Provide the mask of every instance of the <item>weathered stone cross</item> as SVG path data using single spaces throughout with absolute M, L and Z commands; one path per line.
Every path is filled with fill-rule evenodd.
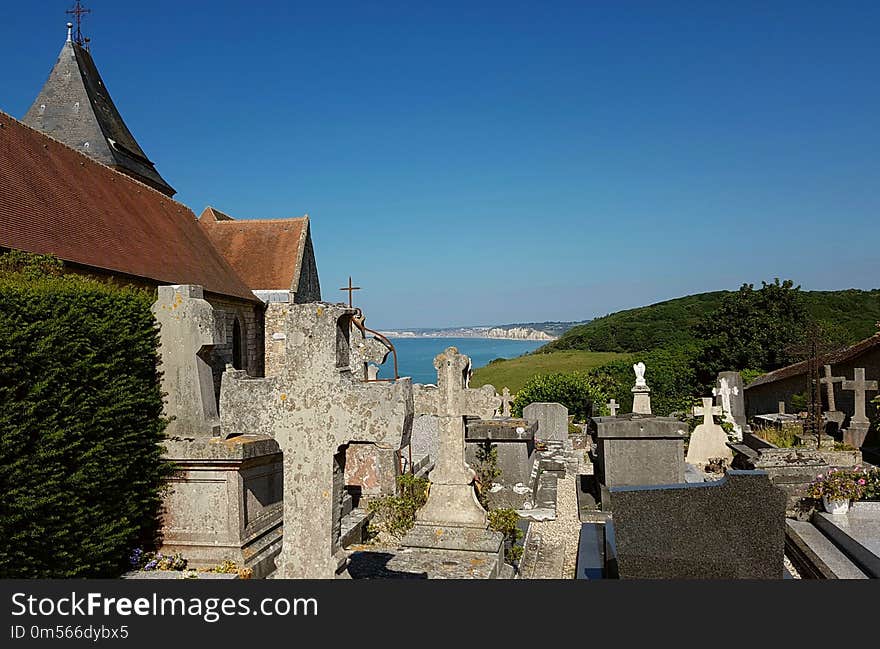
M 832 369 L 830 364 L 826 364 L 824 367 L 824 377 L 820 379 L 820 383 L 826 386 L 827 399 L 828 405 L 828 411 L 832 412 L 837 410 L 836 407 L 834 389 L 834 383 L 839 383 L 845 381 L 845 377 L 836 377 L 832 376 Z
M 612 398 L 606 405 L 608 407 L 612 417 L 617 417 L 617 412 L 621 405 L 617 403 L 615 399 Z
M 418 397 L 417 411 L 435 415 L 439 418 L 439 445 L 435 467 L 430 473 L 431 487 L 427 502 L 417 514 L 416 521 L 433 525 L 448 525 L 487 528 L 487 513 L 478 501 L 472 484 L 476 475 L 465 461 L 465 416 L 497 411 L 501 401 L 492 386 L 484 386 L 480 389 L 471 389 L 467 387 L 471 359 L 459 353 L 455 347 L 449 347 L 435 358 L 434 365 L 438 373 L 438 385 L 436 390 L 424 391 Z
M 854 424 L 868 424 L 869 421 L 866 415 L 866 392 L 871 391 L 878 391 L 878 381 L 865 381 L 865 368 L 854 368 L 854 381 L 844 380 L 841 387 L 845 390 L 854 392 L 855 407 L 851 422 Z
M 710 425 L 714 424 L 713 415 L 723 415 L 723 408 L 720 406 L 714 406 L 712 397 L 704 397 L 701 399 L 702 403 L 702 407 L 696 405 L 693 409 L 694 416 L 703 416 L 705 425 Z
M 509 388 L 505 387 L 502 394 L 502 417 L 511 417 L 511 411 L 510 407 L 512 402 L 511 395 Z

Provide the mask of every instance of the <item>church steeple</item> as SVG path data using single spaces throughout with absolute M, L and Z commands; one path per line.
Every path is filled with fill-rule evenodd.
M 176 192 L 158 173 L 127 127 L 104 84 L 88 49 L 84 46 L 88 39 L 83 39 L 79 24 L 74 35 L 73 24 L 68 23 L 67 39 L 45 85 L 22 120 L 26 124 L 53 137 L 100 162 L 149 185 L 168 196 L 173 196 Z M 86 11 L 77 3 L 80 14 Z

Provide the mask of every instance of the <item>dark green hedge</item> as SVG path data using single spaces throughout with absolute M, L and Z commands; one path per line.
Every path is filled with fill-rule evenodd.
M 163 480 L 172 468 L 162 460 L 160 443 L 165 425 L 157 366 L 158 331 L 149 307 L 154 297 L 148 292 L 121 288 L 76 276 L 56 276 L 50 264 L 20 264 L 21 255 L 0 257 L 0 492 L 0 577 L 112 577 L 123 571 L 130 548 L 152 541 L 156 532 Z

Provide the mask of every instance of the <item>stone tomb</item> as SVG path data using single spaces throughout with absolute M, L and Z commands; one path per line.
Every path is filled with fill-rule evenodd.
M 284 521 L 283 545 L 274 576 L 281 578 L 332 578 L 344 568 L 347 558 L 341 547 L 343 513 L 348 506 L 343 481 L 346 450 L 351 442 L 374 443 L 395 450 L 409 443 L 413 414 L 412 384 L 407 377 L 394 382 L 365 382 L 352 374 L 350 342 L 351 320 L 359 311 L 336 303 L 290 304 L 285 323 L 285 346 L 283 367 L 279 376 L 257 379 L 247 377 L 244 372 L 226 369 L 221 390 L 221 415 L 224 435 L 259 433 L 273 437 L 283 453 L 284 471 L 283 503 Z
M 551 403 L 540 402 L 527 405 L 523 410 L 523 418 L 537 422 L 536 438 L 542 441 L 564 441 L 568 439 L 568 411 L 566 407 L 558 403 Z
M 277 443 L 267 435 L 247 435 L 224 441 L 222 436 L 209 361 L 211 349 L 225 341 L 224 330 L 211 305 L 204 299 L 201 285 L 159 286 L 157 302 L 152 307 L 160 326 L 160 352 L 163 390 L 166 394 L 165 415 L 170 417 L 163 456 L 177 466 L 163 503 L 162 553 L 181 552 L 194 567 L 213 566 L 229 560 L 252 570 L 255 577 L 262 577 L 275 567 L 273 561 L 281 547 L 281 495 L 282 473 L 281 454 Z
M 771 483 L 766 473 L 755 471 L 730 471 L 719 481 L 699 484 L 649 487 L 612 488 L 613 521 L 605 534 L 612 537 L 610 556 L 606 556 L 606 563 L 615 564 L 619 578 L 649 579 L 782 579 L 784 574 L 783 558 L 785 519 L 785 494 Z
M 468 418 L 466 425 L 466 460 L 470 467 L 476 466 L 478 449 L 481 445 L 490 444 L 497 450 L 497 464 L 500 474 L 495 485 L 483 485 L 490 490 L 489 499 L 493 506 L 521 509 L 530 499 L 530 483 L 535 454 L 535 435 L 538 422 L 525 419 L 497 419 L 487 420 Z
M 596 459 L 596 476 L 599 482 L 609 487 L 640 485 L 654 485 L 684 483 L 685 477 L 684 444 L 687 434 L 685 425 L 676 418 L 627 414 L 614 417 L 593 417 L 596 427 L 597 446 Z

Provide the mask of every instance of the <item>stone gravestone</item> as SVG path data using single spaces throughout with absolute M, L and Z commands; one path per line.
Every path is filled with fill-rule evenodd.
M 865 368 L 854 368 L 854 380 L 843 380 L 842 389 L 854 392 L 854 412 L 850 420 L 848 428 L 843 430 L 843 442 L 855 448 L 861 448 L 870 428 L 870 422 L 866 414 L 866 392 L 878 390 L 878 380 L 866 381 Z
M 225 435 L 260 432 L 272 435 L 281 447 L 284 460 L 283 510 L 284 514 L 283 548 L 278 558 L 276 578 L 333 578 L 345 565 L 346 557 L 340 545 L 340 529 L 345 496 L 343 485 L 345 451 L 351 442 L 369 442 L 396 449 L 409 443 L 413 416 L 413 393 L 410 379 L 376 383 L 364 382 L 352 375 L 350 340 L 351 319 L 359 311 L 339 304 L 309 303 L 290 305 L 284 325 L 286 334 L 283 368 L 279 376 L 257 379 L 247 377 L 244 372 L 229 369 L 224 373 L 221 391 L 221 419 Z
M 446 550 L 465 550 L 497 554 L 499 564 L 502 560 L 502 534 L 488 530 L 487 512 L 478 501 L 473 485 L 476 473 L 465 463 L 465 416 L 497 411 L 500 401 L 493 388 L 476 390 L 467 388 L 471 359 L 458 353 L 456 348 L 450 347 L 436 357 L 433 363 L 438 373 L 438 385 L 433 391 L 421 391 L 419 406 L 422 412 L 430 412 L 438 417 L 440 434 L 438 454 L 435 466 L 430 475 L 431 485 L 427 503 L 416 513 L 416 523 L 403 540 L 404 547 Z
M 568 439 L 568 411 L 566 407 L 557 403 L 550 403 L 540 402 L 527 405 L 523 410 L 523 418 L 529 420 L 538 422 L 536 438 L 542 441 L 564 441 Z
M 633 397 L 633 414 L 651 415 L 650 389 L 648 386 L 644 377 L 646 369 L 644 362 L 637 362 L 633 367 L 636 377 L 636 383 L 632 389 Z
M 716 405 L 720 405 L 723 410 L 723 420 L 731 424 L 738 439 L 742 440 L 744 432 L 750 432 L 746 417 L 744 395 L 744 388 L 742 378 L 738 371 L 719 372 L 717 387 L 713 389 L 713 394 L 716 398 Z
M 686 460 L 689 464 L 693 464 L 703 468 L 712 459 L 719 458 L 726 461 L 726 466 L 730 467 L 733 457 L 732 451 L 727 445 L 728 438 L 726 433 L 720 425 L 715 424 L 713 415 L 723 415 L 722 407 L 712 406 L 712 398 L 702 398 L 703 407 L 694 407 L 693 412 L 694 416 L 703 416 L 703 423 L 697 426 L 690 438 Z
M 764 471 L 728 471 L 725 477 L 716 482 L 648 488 L 614 488 L 610 490 L 613 509 L 613 545 L 619 577 L 641 579 L 783 579 L 783 562 L 786 496 L 781 489 L 773 485 Z
M 160 326 L 160 348 L 162 379 L 162 388 L 166 395 L 164 415 L 172 419 L 166 430 L 168 437 L 205 436 L 219 435 L 220 423 L 211 367 L 207 359 L 213 346 L 225 344 L 225 329 L 215 316 L 213 308 L 203 297 L 203 287 L 195 285 L 158 286 L 158 298 L 151 308 Z

